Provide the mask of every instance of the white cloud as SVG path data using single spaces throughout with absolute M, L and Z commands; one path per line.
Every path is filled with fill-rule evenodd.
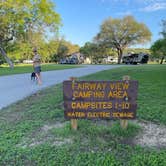
M 129 0 L 99 0 L 103 3 L 109 3 L 107 2 L 112 3 L 127 2 L 131 0 Z
M 157 3 L 151 4 L 145 7 L 140 9 L 140 11 L 148 12 L 159 11 L 157 10 L 162 10 L 166 9 L 166 3 L 164 2 L 160 3 Z
M 132 12 L 130 11 L 127 11 L 123 12 L 118 12 L 117 15 L 124 16 L 128 15 L 132 15 Z
M 136 3 L 140 4 L 149 5 L 156 3 L 162 3 L 166 2 L 166 0 L 98 0 L 103 3 L 109 3 L 107 2 L 112 3 L 123 3 L 130 4 L 132 2 L 133 4 L 133 1 Z
M 140 9 L 136 8 L 135 10 L 137 11 L 146 12 L 152 12 L 160 10 L 164 10 L 165 9 L 166 11 L 166 0 L 101 0 L 99 1 L 103 3 L 103 4 L 107 3 L 108 4 L 117 5 L 121 4 L 121 5 L 125 4 L 125 7 L 129 7 L 134 4 L 136 5 L 134 6 L 139 6 Z M 132 13 L 127 11 L 128 12 L 119 12 L 118 15 L 129 15 Z

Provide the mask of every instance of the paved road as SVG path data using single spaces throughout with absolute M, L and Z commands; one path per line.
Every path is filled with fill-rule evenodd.
M 83 68 L 68 69 L 62 70 L 50 71 L 46 72 L 42 72 L 42 76 L 43 84 L 40 86 L 36 85 L 33 81 L 32 83 L 30 79 L 30 74 L 20 74 L 8 76 L 4 76 L 0 77 L 0 109 L 18 101 L 32 94 L 33 94 L 39 90 L 43 89 L 52 85 L 54 85 L 62 82 L 72 76 L 77 77 L 83 76 L 100 71 L 110 69 L 119 67 L 119 65 L 88 65 Z

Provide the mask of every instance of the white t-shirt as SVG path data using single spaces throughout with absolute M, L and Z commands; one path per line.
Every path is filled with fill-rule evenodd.
M 36 67 L 40 66 L 41 60 L 40 56 L 37 54 L 33 57 L 33 61 L 34 67 Z

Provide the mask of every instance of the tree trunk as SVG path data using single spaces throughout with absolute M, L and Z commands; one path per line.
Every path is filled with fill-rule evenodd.
M 164 60 L 164 55 L 161 59 L 160 64 L 162 64 Z
M 118 50 L 118 64 L 122 63 L 121 62 L 123 52 L 121 48 L 119 49 Z
M 12 70 L 14 67 L 13 63 L 12 62 L 8 57 L 6 53 L 2 47 L 0 47 L 0 53 L 4 58 L 9 65 Z

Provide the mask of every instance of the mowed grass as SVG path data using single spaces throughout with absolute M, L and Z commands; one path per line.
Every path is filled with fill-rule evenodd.
M 121 129 L 118 121 L 91 120 L 78 120 L 78 131 L 71 130 L 70 125 L 70 121 L 66 121 L 64 117 L 62 85 L 60 84 L 39 92 L 27 98 L 0 111 L 0 165 L 21 165 L 58 166 L 87 166 L 118 166 L 122 165 L 137 166 L 166 166 L 166 149 L 145 148 L 132 144 L 132 138 L 141 132 L 141 128 L 136 124 L 130 122 L 127 130 L 123 130 Z M 81 80 L 117 80 L 121 79 L 123 75 L 130 75 L 131 79 L 135 79 L 139 81 L 139 85 L 138 102 L 139 106 L 137 115 L 139 120 L 143 119 L 159 123 L 166 125 L 166 112 L 165 107 L 166 103 L 165 96 L 166 88 L 165 84 L 166 80 L 164 76 L 166 71 L 166 66 L 154 65 L 147 65 L 145 66 L 132 66 L 100 72 L 80 79 Z
M 0 66 L 0 76 L 6 75 L 21 74 L 25 73 L 29 73 L 33 72 L 33 65 L 31 64 L 23 64 L 21 65 L 15 65 L 14 69 L 9 68 L 11 67 L 5 66 Z M 79 65 L 69 65 L 53 64 L 42 64 L 42 71 L 60 70 L 74 68 L 82 67 Z
M 166 126 L 166 75 L 165 77 L 166 71 L 166 65 L 139 65 L 137 66 L 130 66 L 118 69 L 110 70 L 105 71 L 91 75 L 90 75 L 84 79 L 89 80 L 121 80 L 124 75 L 129 75 L 132 80 L 138 80 L 139 84 L 138 97 L 138 104 L 137 117 L 140 119 L 150 120 L 151 121 L 165 124 Z

